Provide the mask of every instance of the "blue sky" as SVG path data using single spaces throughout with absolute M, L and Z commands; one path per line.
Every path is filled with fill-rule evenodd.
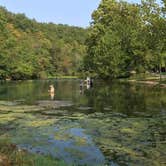
M 0 0 L 0 5 L 5 7 L 10 11 L 16 13 L 25 13 L 26 16 L 30 18 L 35 18 L 37 21 L 42 22 L 52 22 L 57 24 L 59 23 L 77 26 L 85 27 L 89 26 L 89 24 L 91 20 L 91 14 L 98 6 L 100 2 L 100 0 Z

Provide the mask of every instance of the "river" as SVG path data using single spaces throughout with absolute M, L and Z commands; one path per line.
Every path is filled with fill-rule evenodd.
M 137 84 L 121 83 L 117 81 L 111 82 L 107 82 L 96 80 L 92 88 L 85 87 L 80 90 L 79 80 L 67 79 L 53 79 L 49 80 L 23 81 L 0 82 L 0 137 L 6 137 L 10 138 L 11 143 L 16 144 L 20 148 L 30 152 L 53 157 L 64 161 L 69 164 L 96 166 L 97 165 L 126 166 L 135 165 L 140 166 L 145 165 L 161 165 L 166 163 L 166 89 L 158 87 Z M 55 88 L 55 95 L 51 97 L 48 93 L 49 84 L 53 84 Z

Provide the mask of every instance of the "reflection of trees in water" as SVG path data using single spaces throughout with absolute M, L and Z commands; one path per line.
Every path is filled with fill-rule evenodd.
M 90 105 L 94 108 L 95 111 L 103 112 L 105 107 L 109 109 L 105 109 L 105 111 L 111 109 L 112 111 L 121 112 L 126 112 L 127 109 L 127 112 L 134 108 L 134 104 L 140 104 L 142 107 L 142 103 L 144 103 L 144 98 L 143 100 L 142 95 L 140 98 L 137 94 L 137 98 L 134 94 L 130 86 L 124 85 L 119 85 L 118 83 L 114 83 L 106 84 L 103 83 L 99 85 L 94 89 L 90 91 L 86 91 L 86 93 L 85 93 L 89 100 L 88 103 Z M 139 102 L 136 101 L 139 100 Z
M 49 92 L 48 94 L 49 85 L 52 84 L 55 86 L 55 90 L 56 94 L 55 98 L 57 98 L 60 100 L 65 100 L 63 99 L 70 100 L 74 100 L 76 92 L 77 84 L 77 82 L 75 81 L 54 80 L 53 80 L 40 80 L 36 81 L 22 81 L 3 83 L 1 87 L 0 85 L 0 99 L 7 100 L 13 100 L 24 99 L 28 102 L 32 103 L 37 100 L 43 99 L 47 100 L 50 99 Z
M 166 106 L 166 99 L 165 101 L 166 94 L 166 89 L 154 88 L 150 87 L 141 85 L 134 85 L 124 84 L 116 82 L 107 82 L 107 83 L 96 81 L 94 87 L 87 90 L 85 86 L 83 90 L 84 94 L 80 94 L 79 81 L 75 80 L 45 80 L 41 81 L 30 81 L 12 82 L 2 83 L 0 87 L 0 100 L 15 100 L 24 99 L 28 102 L 32 103 L 37 100 L 42 100 L 40 99 L 46 100 L 50 99 L 48 92 L 49 85 L 52 84 L 54 85 L 56 95 L 54 96 L 55 100 L 68 100 L 73 102 L 76 106 L 79 105 L 93 108 L 93 111 L 104 112 L 109 111 L 120 112 L 126 114 L 131 114 L 134 112 L 140 113 L 157 112 L 160 110 L 165 110 Z
M 89 102 L 95 111 L 104 112 L 99 114 L 95 114 L 92 116 L 96 120 L 91 120 L 86 124 L 89 129 L 93 134 L 93 138 L 108 159 L 114 160 L 120 163 L 130 162 L 136 164 L 136 161 L 139 161 L 138 165 L 150 165 L 155 162 L 159 164 L 163 159 L 163 152 L 165 151 L 165 147 L 163 143 L 165 142 L 166 134 L 165 129 L 166 125 L 165 120 L 165 111 L 166 102 L 164 99 L 166 95 L 165 90 L 141 85 L 120 84 L 115 82 L 109 85 L 107 84 L 101 84 L 91 91 L 87 91 L 85 95 L 89 98 Z M 117 112 L 132 116 L 132 118 L 124 117 L 120 114 L 116 114 Z M 103 109 L 107 107 L 111 109 Z M 161 113 L 164 114 L 162 117 Z M 93 126 L 92 128 L 89 126 Z
M 109 111 L 109 107 L 112 112 L 120 112 L 128 115 L 134 113 L 134 112 L 139 114 L 140 112 L 145 113 L 152 112 L 156 111 L 156 112 L 160 111 L 160 107 L 161 103 L 163 108 L 166 104 L 166 102 L 163 100 L 165 96 L 165 92 L 164 94 L 161 89 L 158 89 L 150 87 L 137 85 L 121 84 L 117 82 L 113 82 L 115 83 L 105 84 L 103 83 L 99 84 L 94 88 L 87 91 L 85 91 L 85 94 L 88 99 L 88 103 L 87 104 L 92 107 L 96 111 L 101 112 L 105 111 Z
M 56 83 L 56 87 L 58 95 L 59 98 L 62 99 L 65 97 L 66 99 L 71 100 L 73 99 L 74 101 L 77 89 L 77 85 L 78 83 L 77 81 L 65 80 L 61 80 L 57 82 Z
M 35 98 L 43 97 L 46 93 L 46 90 L 48 93 L 48 89 L 47 82 L 44 83 L 43 81 L 20 81 L 15 82 L 11 82 L 3 84 L 3 86 L 1 87 L 4 91 L 4 94 L 1 94 L 0 97 L 3 97 L 4 99 L 13 100 L 22 99 L 26 99 L 27 101 L 31 101 L 35 100 Z
M 85 91 L 83 95 L 79 95 L 79 83 L 76 81 L 52 81 L 21 82 L 5 84 L 0 87 L 0 92 L 6 93 L 9 95 L 18 97 L 28 95 L 33 100 L 37 98 L 36 95 L 43 95 L 44 100 L 48 96 L 49 100 L 48 87 L 50 84 L 54 84 L 56 93 L 56 98 L 64 100 L 71 100 L 77 105 L 82 105 L 83 110 L 75 109 L 79 107 L 68 107 L 57 110 L 41 110 L 41 107 L 37 107 L 32 108 L 29 106 L 20 108 L 16 106 L 12 106 L 12 111 L 5 114 L 6 118 L 5 120 L 2 110 L 1 113 L 2 118 L 0 128 L 3 127 L 3 129 L 0 133 L 9 132 L 14 129 L 19 129 L 20 134 L 19 138 L 22 142 L 22 135 L 25 136 L 25 142 L 27 142 L 27 138 L 31 139 L 32 133 L 28 131 L 34 131 L 34 136 L 36 136 L 36 130 L 38 131 L 48 127 L 48 129 L 53 126 L 69 126 L 71 122 L 71 128 L 76 127 L 84 129 L 86 134 L 91 136 L 96 146 L 100 148 L 105 155 L 109 159 L 121 162 L 131 162 L 132 160 L 135 162 L 133 165 L 139 161 L 143 163 L 137 165 L 153 165 L 153 162 L 158 162 L 165 152 L 165 148 L 164 144 L 166 136 L 165 127 L 166 127 L 165 110 L 166 103 L 165 99 L 166 93 L 166 89 L 159 89 L 146 86 L 123 84 L 117 82 L 107 83 L 96 82 L 94 87 Z M 41 139 L 44 137 L 47 143 L 48 136 L 51 134 L 41 130 Z M 136 115 L 131 117 L 122 116 L 116 112 L 128 115 Z M 27 133 L 31 137 L 27 137 L 23 131 L 27 131 Z M 92 107 L 93 110 L 86 110 L 86 107 Z M 3 123 L 2 119 L 8 122 Z M 8 106 L 3 110 L 8 110 Z M 49 132 L 54 133 L 50 130 L 46 131 Z M 32 145 L 35 141 L 32 139 Z M 1 107 L 5 107 L 3 103 Z M 92 114 L 84 114 L 88 112 Z M 0 94 L 1 98 L 4 95 Z M 45 141 L 42 145 L 45 146 Z M 64 125 L 62 122 L 64 119 Z M 18 139 L 18 134 L 16 136 Z

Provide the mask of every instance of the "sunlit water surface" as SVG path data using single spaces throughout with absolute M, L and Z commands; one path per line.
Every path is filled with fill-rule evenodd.
M 165 158 L 166 154 L 166 89 L 144 85 L 133 84 L 114 82 L 110 82 L 94 81 L 94 87 L 87 89 L 86 85 L 83 89 L 80 89 L 79 80 L 64 80 L 43 80 L 33 81 L 11 82 L 1 82 L 0 87 L 0 137 L 6 135 L 10 138 L 12 143 L 16 144 L 20 148 L 27 150 L 33 153 L 37 153 L 51 156 L 63 160 L 67 163 L 93 166 L 106 164 L 111 166 L 126 165 L 164 165 L 166 162 Z M 49 84 L 53 84 L 55 88 L 55 95 L 51 97 L 48 93 Z

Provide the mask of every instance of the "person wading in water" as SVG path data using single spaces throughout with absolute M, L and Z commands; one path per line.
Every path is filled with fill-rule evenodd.
M 55 89 L 53 85 L 51 85 L 50 84 L 49 89 L 48 91 L 50 96 L 52 100 L 54 99 L 55 91 Z

